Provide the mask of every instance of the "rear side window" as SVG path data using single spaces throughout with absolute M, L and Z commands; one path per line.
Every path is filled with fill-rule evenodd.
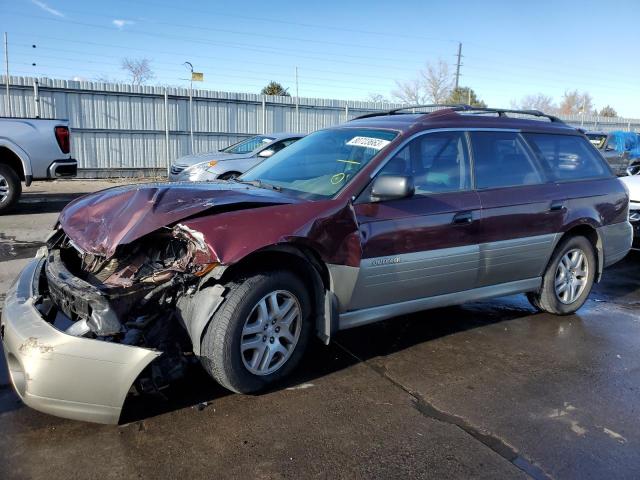
M 515 132 L 472 132 L 471 137 L 476 183 L 477 189 L 484 189 L 536 184 L 543 183 L 544 179 L 536 164 L 528 154 L 523 139 Z
M 413 177 L 416 194 L 431 194 L 466 190 L 470 188 L 470 173 L 467 149 L 464 133 L 460 132 L 437 132 L 423 135 L 412 141 L 393 157 L 388 162 L 381 171 L 380 175 L 408 175 Z
M 610 177 L 611 173 L 605 162 L 593 149 L 583 137 L 577 136 L 527 133 L 523 135 L 526 139 L 537 156 L 547 169 L 550 177 L 555 181 L 564 181 Z

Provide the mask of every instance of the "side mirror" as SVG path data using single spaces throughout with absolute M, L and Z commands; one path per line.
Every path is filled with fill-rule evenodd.
M 267 158 L 271 156 L 275 153 L 275 151 L 271 149 L 267 149 L 263 150 L 258 153 L 258 157 L 265 158 Z
M 371 188 L 371 193 L 370 198 L 372 202 L 377 202 L 404 198 L 412 196 L 415 192 L 414 182 L 412 176 L 392 175 L 381 175 L 376 177 Z

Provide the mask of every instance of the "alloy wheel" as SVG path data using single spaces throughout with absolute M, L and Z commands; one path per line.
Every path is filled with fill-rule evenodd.
M 564 254 L 558 265 L 556 272 L 554 285 L 557 298 L 564 304 L 570 304 L 576 301 L 584 291 L 587 285 L 589 271 L 589 267 L 586 255 L 581 249 L 573 249 Z
M 8 199 L 10 193 L 10 189 L 8 181 L 4 176 L 0 175 L 0 203 L 2 203 Z
M 298 299 L 290 292 L 283 290 L 277 290 L 266 295 L 254 306 L 245 323 L 242 331 L 240 348 L 243 362 L 248 371 L 256 375 L 264 376 L 273 373 L 285 364 L 291 356 L 299 339 L 302 325 L 302 311 Z

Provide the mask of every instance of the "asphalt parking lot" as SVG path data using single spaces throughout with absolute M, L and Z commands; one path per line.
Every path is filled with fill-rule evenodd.
M 258 396 L 233 395 L 218 387 L 198 368 L 160 397 L 129 397 L 120 426 L 106 426 L 66 420 L 42 414 L 22 405 L 13 391 L 3 364 L 0 377 L 0 478 L 213 478 L 217 477 L 288 478 L 418 478 L 637 478 L 640 471 L 640 314 L 640 254 L 634 252 L 607 272 L 579 314 L 560 318 L 535 312 L 522 295 L 420 313 L 340 333 L 328 348 L 315 343 L 292 379 L 280 388 Z M 79 193 L 107 187 L 113 183 L 73 181 L 34 185 L 12 214 L 0 217 L 0 299 L 26 260 L 35 254 L 64 204 Z

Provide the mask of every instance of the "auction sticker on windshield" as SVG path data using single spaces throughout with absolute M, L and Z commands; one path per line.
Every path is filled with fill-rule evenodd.
M 371 148 L 376 150 L 380 150 L 390 143 L 391 141 L 377 138 L 360 136 L 356 136 L 347 142 L 346 145 L 353 146 L 358 146 L 366 148 Z

